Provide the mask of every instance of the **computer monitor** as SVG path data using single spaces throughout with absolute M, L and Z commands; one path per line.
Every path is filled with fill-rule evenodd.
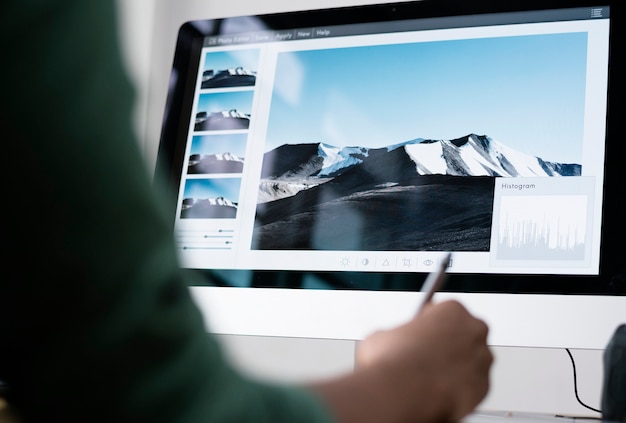
M 626 322 L 623 201 L 624 49 L 617 44 L 624 34 L 623 6 L 613 0 L 471 1 L 424 0 L 420 1 L 194 21 L 180 27 L 156 167 L 157 179 L 171 187 L 173 194 L 171 221 L 182 265 L 200 275 L 191 290 L 215 333 L 346 339 L 361 339 L 373 330 L 397 325 L 417 312 L 422 282 L 447 251 L 453 253 L 448 282 L 436 299 L 457 298 L 491 326 L 490 345 L 603 349 L 618 323 Z

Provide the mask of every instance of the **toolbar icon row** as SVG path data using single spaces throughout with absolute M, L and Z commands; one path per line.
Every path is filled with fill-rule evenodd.
M 378 270 L 383 271 L 388 270 L 403 271 L 401 270 L 412 271 L 421 270 L 428 271 L 436 266 L 439 260 L 435 257 L 426 256 L 422 257 L 415 255 L 405 255 L 403 256 L 371 254 L 367 255 L 356 255 L 344 254 L 339 259 L 339 267 L 343 269 L 364 270 Z

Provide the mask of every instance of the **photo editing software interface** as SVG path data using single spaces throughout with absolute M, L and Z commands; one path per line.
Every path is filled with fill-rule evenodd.
M 446 251 L 454 253 L 449 272 L 482 273 L 598 275 L 599 269 L 609 49 L 609 6 L 413 20 L 280 30 L 265 30 L 207 37 L 203 41 L 178 195 L 175 234 L 182 264 L 190 268 L 382 272 L 429 272 Z

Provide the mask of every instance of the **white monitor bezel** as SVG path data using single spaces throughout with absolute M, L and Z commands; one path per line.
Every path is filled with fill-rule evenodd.
M 213 333 L 242 335 L 361 340 L 376 330 L 389 328 L 402 323 L 414 316 L 424 294 L 419 292 L 319 290 L 266 288 L 192 287 L 193 298 L 203 312 L 208 330 Z M 488 343 L 493 346 L 557 348 L 604 349 L 615 329 L 626 321 L 626 298 L 619 296 L 465 293 L 440 292 L 436 294 L 434 301 L 456 300 L 461 302 L 469 311 L 486 322 L 490 329 Z

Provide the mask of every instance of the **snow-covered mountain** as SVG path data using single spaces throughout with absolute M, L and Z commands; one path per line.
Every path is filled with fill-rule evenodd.
M 299 183 L 292 181 L 268 180 L 262 180 L 260 184 L 257 203 L 264 203 L 282 198 L 289 197 L 295 195 L 299 192 L 319 185 L 322 182 L 305 182 Z
M 314 144 L 285 144 L 265 154 L 258 202 L 262 203 L 293 195 L 334 178 L 351 169 L 362 167 L 384 179 L 379 183 L 396 183 L 397 179 L 419 175 L 484 176 L 497 177 L 576 176 L 581 174 L 581 164 L 555 163 L 515 150 L 485 135 L 470 134 L 460 138 L 449 140 L 436 140 L 420 138 L 382 148 L 372 149 L 358 146 L 348 147 L 335 147 L 324 143 Z
M 196 206 L 200 205 L 213 206 L 225 206 L 230 207 L 237 208 L 237 204 L 228 199 L 221 197 L 196 198 L 184 198 L 182 208 L 185 209 Z
M 317 176 L 322 177 L 331 176 L 342 171 L 343 169 L 363 163 L 363 161 L 369 154 L 369 149 L 364 147 L 347 147 L 339 148 L 323 143 L 319 144 L 318 154 L 323 160 L 322 167 Z
M 393 147 L 398 148 L 403 147 L 407 153 L 416 164 L 416 169 L 419 174 L 443 174 L 459 176 L 489 176 L 512 177 L 555 176 L 569 176 L 580 175 L 581 166 L 577 164 L 552 163 L 537 157 L 517 151 L 484 135 L 471 134 L 460 138 L 451 140 L 425 140 L 421 139 Z
M 209 154 L 194 154 L 190 155 L 188 165 L 188 173 L 192 174 L 213 173 L 241 173 L 243 169 L 244 160 L 236 155 L 228 152 L 223 153 Z
M 227 152 L 223 153 L 209 154 L 195 154 L 191 155 L 189 160 L 190 164 L 203 160 L 207 160 L 207 159 L 211 160 L 220 161 L 234 161 L 243 162 L 243 159 L 234 154 Z
M 226 198 L 221 196 L 217 197 L 197 198 L 185 198 L 183 201 L 181 211 L 181 218 L 232 218 L 236 216 L 238 204 Z

